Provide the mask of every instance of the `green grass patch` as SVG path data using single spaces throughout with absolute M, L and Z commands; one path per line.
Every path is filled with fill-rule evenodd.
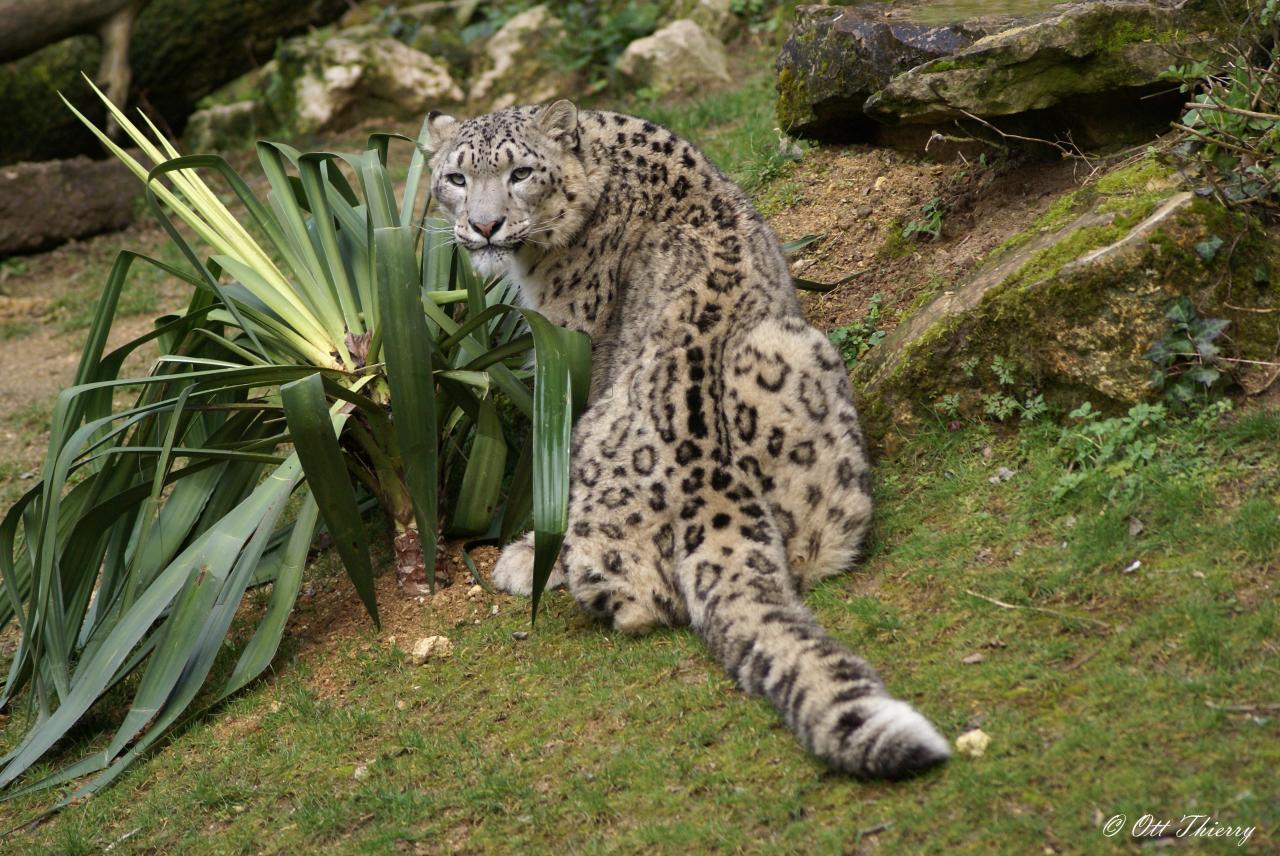
M 682 99 L 638 97 L 607 107 L 645 117 L 666 126 L 676 133 L 696 143 L 726 175 L 750 193 L 755 193 L 775 179 L 786 174 L 796 159 L 796 154 L 783 145 L 776 130 L 778 122 L 775 112 L 775 76 L 767 65 L 765 69 L 751 75 L 738 86 Z
M 479 603 L 479 623 L 443 628 L 456 644 L 454 657 L 415 668 L 370 629 L 323 662 L 294 650 L 280 660 L 276 676 L 177 734 L 166 749 L 128 771 L 114 788 L 7 843 L 23 852 L 94 853 L 129 835 L 113 852 L 265 853 L 520 852 L 847 852 L 860 844 L 893 853 L 1122 853 L 1142 842 L 1105 837 L 1098 824 L 1111 816 L 1174 818 L 1205 812 L 1222 824 L 1255 826 L 1250 851 L 1276 847 L 1280 816 L 1274 774 L 1280 755 L 1274 732 L 1280 662 L 1273 651 L 1278 622 L 1273 588 L 1280 545 L 1280 415 L 1255 408 L 1213 419 L 1165 420 L 1150 428 L 1158 453 L 1133 468 L 1130 488 L 1112 492 L 1104 469 L 1063 496 L 1054 491 L 1071 460 L 1054 425 L 1039 424 L 1012 434 L 981 423 L 952 432 L 938 426 L 905 441 L 877 470 L 878 520 L 867 562 L 854 573 L 819 586 L 808 599 L 826 627 L 879 667 L 890 687 L 929 714 L 950 737 L 979 726 L 993 738 L 985 757 L 957 759 L 919 780 L 868 784 L 829 774 L 801 750 L 767 704 L 738 692 L 692 634 L 673 630 L 630 640 L 585 619 L 564 593 L 556 593 L 527 641 L 511 635 L 528 628 L 526 602 L 500 597 L 496 617 Z M 2 811 L 13 823 L 44 805 L 45 798 L 19 798 Z M 342 585 L 328 555 L 310 572 L 321 587 Z M 1237 852 L 1232 839 L 1201 839 L 1194 852 Z M 1015 475 L 991 482 L 1000 466 Z
M 103 246 L 94 248 L 92 257 L 86 258 L 84 267 L 74 275 L 59 283 L 57 296 L 50 302 L 50 317 L 58 330 L 64 333 L 85 330 L 90 326 L 97 311 L 103 283 L 107 280 L 118 248 Z M 177 282 L 158 267 L 137 261 L 131 269 L 128 282 L 121 294 L 117 308 L 117 317 L 158 314 L 168 295 L 189 293 L 190 285 Z M 169 241 L 156 247 L 157 257 L 162 261 L 181 270 L 189 270 L 190 266 L 179 250 Z
M 30 321 L 7 321 L 0 324 L 0 341 L 7 341 L 18 338 L 23 338 L 34 332 L 37 328 L 37 323 Z

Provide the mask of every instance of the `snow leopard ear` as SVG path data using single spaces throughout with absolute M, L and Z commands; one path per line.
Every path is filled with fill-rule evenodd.
M 555 141 L 563 143 L 570 143 L 575 139 L 578 126 L 578 111 L 576 106 L 568 100 L 561 99 L 543 108 L 535 119 L 536 126 Z
M 422 147 L 427 155 L 439 151 L 451 141 L 456 134 L 460 123 L 452 116 L 436 111 L 432 111 L 427 114 L 426 125 L 427 132 L 425 143 Z

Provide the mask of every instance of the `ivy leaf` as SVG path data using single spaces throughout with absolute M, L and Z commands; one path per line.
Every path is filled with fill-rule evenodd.
M 1206 387 L 1210 387 L 1217 382 L 1221 375 L 1218 370 L 1207 366 L 1201 366 L 1191 369 L 1187 374 L 1187 379 L 1195 383 L 1198 383 Z
M 1194 331 L 1194 335 L 1197 343 L 1206 343 L 1217 339 L 1230 324 L 1230 320 L 1226 319 L 1209 318 L 1207 319 L 1200 319 Z
M 1203 241 L 1195 244 L 1194 248 L 1197 253 L 1206 263 L 1212 262 L 1225 242 L 1222 238 L 1216 235 L 1213 235 Z

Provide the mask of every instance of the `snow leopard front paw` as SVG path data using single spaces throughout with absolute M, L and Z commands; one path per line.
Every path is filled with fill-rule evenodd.
M 492 573 L 492 584 L 499 590 L 522 596 L 530 596 L 532 591 L 534 563 L 533 535 L 530 533 L 519 540 L 511 543 L 502 551 Z M 557 562 L 544 589 L 549 590 L 565 585 L 566 580 Z

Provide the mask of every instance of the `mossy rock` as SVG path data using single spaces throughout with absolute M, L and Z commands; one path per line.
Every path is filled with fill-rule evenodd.
M 933 416 L 944 396 L 953 395 L 975 411 L 980 397 L 1001 388 L 990 368 L 997 357 L 1016 368 L 1019 383 L 1043 393 L 1048 402 L 1069 408 L 1087 400 L 1102 408 L 1126 406 L 1156 396 L 1150 382 L 1153 365 L 1143 357 L 1168 330 L 1166 312 L 1177 297 L 1188 296 L 1202 316 L 1227 319 L 1230 356 L 1252 360 L 1271 360 L 1280 337 L 1280 260 L 1274 235 L 1267 235 L 1257 223 L 1183 189 L 1170 170 L 1148 159 L 1063 198 L 1030 228 L 995 251 L 965 284 L 928 302 L 858 364 L 853 378 L 871 436 Z
M 1148 0 L 1119 0 L 1112 2 L 1074 4 L 1065 11 L 990 35 L 946 58 L 931 61 L 898 75 L 864 104 L 868 114 L 886 122 L 939 123 L 966 118 L 967 114 L 990 118 L 1047 110 L 1086 97 L 1080 109 L 1097 112 L 1115 109 L 1099 96 L 1122 97 L 1126 105 L 1157 87 L 1169 88 L 1161 78 L 1175 57 L 1208 58 L 1218 42 L 1192 28 L 1194 21 L 1185 11 Z
M 474 113 L 501 109 L 518 104 L 545 102 L 561 97 L 573 98 L 580 93 L 581 85 L 574 73 L 557 65 L 547 47 L 571 37 L 562 21 L 554 15 L 547 3 L 529 8 L 511 18 L 486 42 L 483 55 L 477 59 L 468 96 L 468 109 Z
M 428 110 L 460 105 L 465 96 L 443 63 L 375 30 L 360 36 L 354 28 L 334 34 L 314 33 L 283 42 L 262 82 L 262 96 L 277 126 L 296 133 L 307 134 L 349 126 L 363 117 L 376 116 L 418 117 Z
M 865 3 L 855 7 L 806 6 L 798 8 L 792 32 L 784 44 L 778 60 L 778 92 L 777 113 L 781 126 L 796 134 L 831 140 L 865 139 L 873 133 L 875 123 L 866 118 L 861 106 L 871 95 L 890 83 L 894 76 L 933 59 L 948 56 L 987 33 L 984 28 L 950 24 L 939 26 L 891 20 L 882 3 Z
M 139 16 L 130 45 L 130 60 L 133 76 L 130 92 L 131 105 L 141 105 L 175 132 L 180 132 L 197 102 L 218 87 L 271 58 L 278 39 L 337 18 L 347 7 L 345 0 L 260 0 L 250 3 L 239 0 L 205 0 L 199 4 L 183 0 L 150 0 Z M 61 90 L 93 120 L 102 120 L 104 113 L 79 77 L 81 71 L 96 74 L 102 54 L 97 38 L 85 36 L 68 39 L 15 62 L 0 65 L 0 103 L 6 118 L 0 125 L 0 164 L 85 154 L 102 156 L 100 144 L 57 99 Z
M 834 141 L 873 142 L 917 148 L 935 129 L 950 133 L 959 121 L 970 136 L 1010 144 L 969 117 L 978 117 L 1010 135 L 1052 139 L 1069 136 L 1083 146 L 1141 142 L 1166 129 L 1185 99 L 1161 77 L 1175 61 L 1209 57 L 1229 34 L 1230 20 L 1166 0 L 1093 0 L 1055 4 L 1046 0 L 1003 0 L 937 4 L 921 0 L 892 3 L 864 0 L 849 6 L 801 7 L 778 61 L 778 121 L 794 133 Z
M 93 153 L 97 144 L 89 133 L 62 104 L 58 96 L 59 91 L 74 97 L 73 101 L 91 120 L 102 121 L 105 117 L 105 109 L 86 98 L 87 90 L 80 78 L 81 68 L 91 73 L 98 68 L 102 50 L 97 39 L 88 35 L 67 39 L 22 59 L 0 66 L 0 104 L 3 108 L 5 119 L 0 125 L 0 166 L 25 161 L 66 158 L 83 153 Z

